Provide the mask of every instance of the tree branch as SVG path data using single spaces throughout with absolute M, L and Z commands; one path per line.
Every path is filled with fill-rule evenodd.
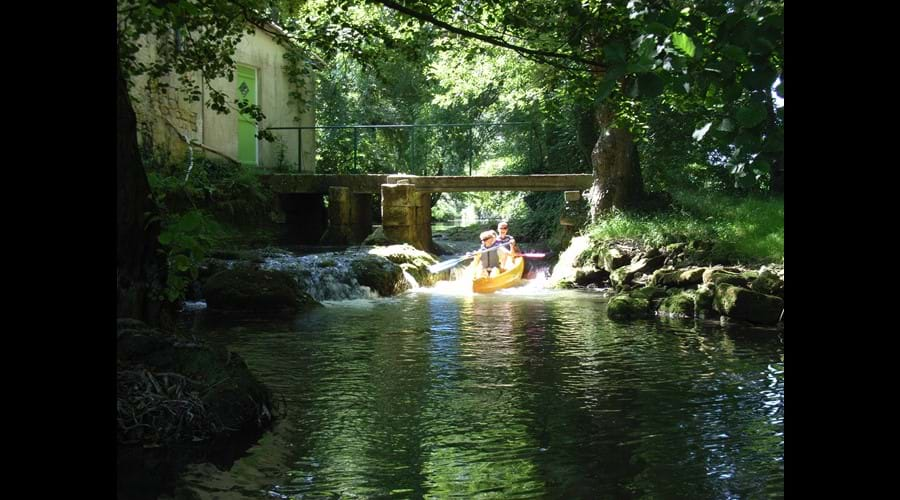
M 570 70 L 575 69 L 555 62 L 560 59 L 590 66 L 592 71 L 605 71 L 605 67 L 596 61 L 586 59 L 570 54 L 532 49 L 512 44 L 498 37 L 481 34 L 453 26 L 436 18 L 432 15 L 414 10 L 391 0 L 371 0 L 374 2 L 379 3 L 386 7 L 454 33 L 467 37 L 472 38 L 500 47 L 509 49 L 525 56 L 534 58 L 542 62 L 564 69 Z

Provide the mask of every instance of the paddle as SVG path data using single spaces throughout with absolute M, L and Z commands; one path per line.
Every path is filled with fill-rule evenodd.
M 543 258 L 547 256 L 547 254 L 543 253 L 524 253 L 522 254 L 517 254 L 513 255 L 518 257 L 518 256 L 526 258 Z
M 445 261 L 429 266 L 428 269 L 430 273 L 434 274 L 454 267 L 462 262 L 472 258 L 476 255 L 493 251 L 503 246 L 507 246 L 511 243 L 504 243 L 482 251 L 476 251 L 462 257 Z

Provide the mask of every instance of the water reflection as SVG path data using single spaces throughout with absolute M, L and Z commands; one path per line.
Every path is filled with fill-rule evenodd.
M 701 322 L 645 321 L 619 325 L 606 319 L 605 304 L 596 293 L 520 290 L 489 295 L 414 293 L 391 299 L 342 301 L 286 322 L 198 329 L 198 333 L 238 351 L 258 376 L 286 399 L 291 413 L 229 472 L 195 468 L 182 478 L 182 487 L 208 499 L 227 490 L 244 498 L 332 496 L 440 498 L 449 496 L 623 498 L 639 497 L 688 498 L 752 497 L 783 494 L 783 345 L 772 332 L 743 332 Z

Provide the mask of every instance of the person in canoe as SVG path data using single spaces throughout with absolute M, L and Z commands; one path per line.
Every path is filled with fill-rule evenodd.
M 515 256 L 523 254 L 516 243 L 514 238 L 508 233 L 509 229 L 509 225 L 507 221 L 503 220 L 498 223 L 497 230 L 499 234 L 497 240 L 499 244 L 509 244 L 508 249 L 509 247 L 511 253 L 509 257 L 509 262 L 512 262 Z M 532 263 L 527 260 L 525 260 L 523 276 L 530 276 L 532 280 L 535 276 Z
M 480 248 L 476 252 L 472 252 L 474 255 L 473 265 L 476 271 L 475 278 L 487 276 L 495 276 L 510 266 L 511 257 L 511 253 L 507 245 L 501 244 L 497 239 L 497 233 L 492 230 L 481 232 L 480 237 L 482 243 Z
M 509 225 L 507 221 L 500 221 L 497 227 L 497 231 L 499 234 L 496 241 L 500 244 L 509 244 L 507 248 L 514 254 L 519 254 L 521 253 L 516 243 L 514 238 L 508 233 L 509 229 Z

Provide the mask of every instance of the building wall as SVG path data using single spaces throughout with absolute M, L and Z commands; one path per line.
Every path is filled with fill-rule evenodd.
M 172 160 L 179 161 L 185 159 L 189 149 L 184 137 L 205 147 L 193 146 L 194 156 L 202 152 L 209 158 L 224 157 L 236 161 L 238 154 L 238 114 L 235 109 L 226 115 L 204 107 L 200 102 L 187 102 L 178 93 L 171 90 L 165 93 L 156 88 L 146 89 L 146 77 L 138 77 L 132 89 L 141 143 L 145 144 L 149 141 L 158 149 L 169 152 Z M 301 114 L 299 104 L 290 95 L 291 85 L 284 69 L 284 48 L 278 45 L 271 36 L 256 27 L 254 35 L 245 35 L 237 46 L 233 58 L 237 64 L 253 67 L 257 70 L 257 103 L 266 117 L 260 127 L 315 126 L 315 92 L 313 79 L 307 80 L 302 93 L 307 98 L 306 108 Z M 289 171 L 297 171 L 301 164 L 303 173 L 315 172 L 315 130 L 302 130 L 302 155 L 298 155 L 298 130 L 277 130 L 273 132 L 277 142 L 258 141 L 259 153 L 259 166 L 275 168 L 286 163 Z M 230 82 L 223 78 L 212 80 L 211 86 L 227 95 L 226 102 L 231 103 L 237 94 L 237 78 Z M 147 37 L 139 57 L 146 62 L 157 57 L 157 40 L 152 35 Z M 174 86 L 178 84 L 176 75 L 170 75 L 160 80 Z M 208 90 L 201 84 L 203 102 L 209 98 Z M 194 74 L 195 80 L 200 82 L 199 74 Z

